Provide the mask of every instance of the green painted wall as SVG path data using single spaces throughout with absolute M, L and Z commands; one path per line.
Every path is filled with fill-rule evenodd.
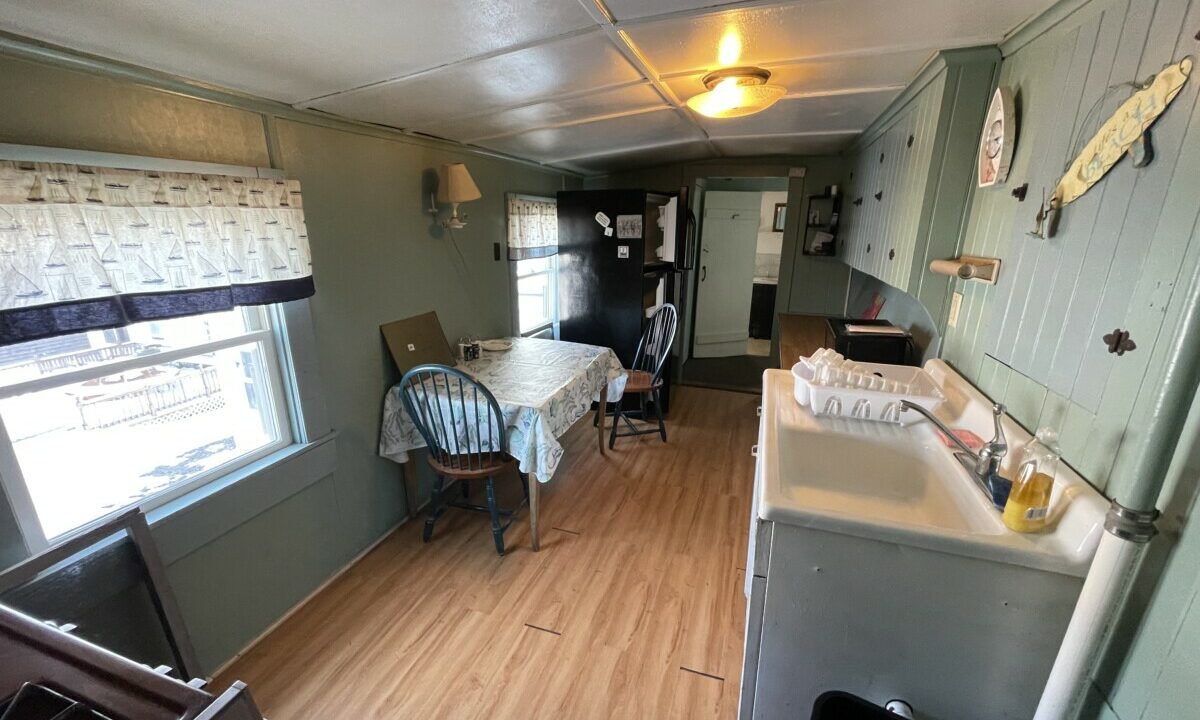
M 995 399 L 1006 402 L 1017 419 L 1031 429 L 1044 424 L 1060 427 L 1064 456 L 1092 482 L 1119 499 L 1129 478 L 1110 478 L 1115 458 L 1145 440 L 1130 422 L 1140 392 L 1155 387 L 1161 370 L 1157 361 L 1170 340 L 1174 285 L 1192 238 L 1198 207 L 1194 201 L 1200 180 L 1200 128 L 1196 81 L 1190 83 L 1153 130 L 1158 159 L 1144 170 L 1122 161 L 1098 186 L 1065 209 L 1055 238 L 1043 240 L 1028 236 L 1043 188 L 1052 189 L 1079 146 L 1129 93 L 1123 89 L 1104 97 L 1110 85 L 1148 76 L 1172 60 L 1197 51 L 1195 31 L 1200 25 L 1200 3 L 1191 0 L 1072 0 L 1055 8 L 1056 22 L 1019 35 L 1005 45 L 1000 83 L 1013 88 L 1020 125 L 1011 173 L 1006 185 L 974 191 L 962 243 L 963 253 L 1003 258 L 1004 264 L 997 286 L 955 280 L 953 290 L 964 294 L 958 326 L 946 330 L 942 355 Z M 1108 353 L 1101 336 L 1117 327 L 1131 331 L 1139 349 L 1120 358 Z M 1010 194 L 1013 187 L 1029 183 L 1029 200 L 1020 203 Z
M 0 96 L 8 99 L 0 116 L 0 141 L 236 164 L 281 167 L 303 184 L 317 288 L 311 307 L 329 422 L 337 434 L 335 454 L 330 443 L 275 468 L 267 468 L 156 524 L 154 530 L 201 661 L 210 671 L 225 661 L 407 514 L 399 466 L 376 456 L 382 396 L 397 378 L 377 330 L 380 323 L 436 309 L 448 335 L 497 335 L 510 331 L 508 265 L 492 259 L 492 243 L 505 241 L 504 192 L 548 193 L 582 184 L 577 178 L 511 161 L 468 153 L 451 146 L 302 115 L 258 100 L 213 102 L 154 88 L 154 81 L 136 82 L 0 54 Z M 444 162 L 466 161 L 484 197 L 465 206 L 469 224 L 451 240 L 427 215 L 429 174 Z M 0 560 L 11 560 L 21 552 L 6 503 L 0 497 Z
M 995 287 L 955 280 L 952 289 L 964 295 L 958 327 L 946 327 L 942 355 L 1029 428 L 1046 425 L 1059 427 L 1065 459 L 1117 500 L 1145 478 L 1114 476 L 1113 463 L 1145 442 L 1137 418 L 1147 410 L 1164 371 L 1164 357 L 1181 311 L 1177 282 L 1200 261 L 1198 222 L 1200 185 L 1200 84 L 1193 79 L 1153 130 L 1157 158 L 1141 171 L 1125 160 L 1085 196 L 1065 208 L 1057 235 L 1048 241 L 1029 237 L 1043 188 L 1052 189 L 1077 148 L 1129 93 L 1125 88 L 1105 97 L 1108 86 L 1149 76 L 1168 63 L 1199 50 L 1200 0 L 1065 0 L 1004 44 L 999 83 L 1014 88 L 1020 125 L 1010 178 L 1004 186 L 973 191 L 962 239 L 962 253 L 1003 258 L 1001 281 Z M 1117 632 L 1098 669 L 1083 716 L 1125 720 L 1195 717 L 1193 691 L 1200 673 L 1200 527 L 1192 521 L 1200 457 L 1178 457 L 1174 469 L 1175 481 L 1158 505 L 1167 512 Z M 1139 349 L 1120 358 L 1107 352 L 1100 336 L 1118 327 L 1131 331 Z M 1017 202 L 1010 190 L 1028 182 L 1029 201 Z

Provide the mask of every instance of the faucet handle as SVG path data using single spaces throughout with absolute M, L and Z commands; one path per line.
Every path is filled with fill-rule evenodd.
M 999 403 L 995 403 L 992 408 L 994 424 L 994 433 L 993 438 L 989 445 L 996 449 L 1007 450 L 1007 440 L 1002 425 L 1002 418 L 1006 411 L 1006 405 Z

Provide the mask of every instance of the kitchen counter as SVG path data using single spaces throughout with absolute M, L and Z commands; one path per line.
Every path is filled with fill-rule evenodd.
M 1009 531 L 966 471 L 923 419 L 906 426 L 814 415 L 794 400 L 792 373 L 769 369 L 765 374 L 746 564 L 747 618 L 739 717 L 755 720 L 792 720 L 809 715 L 816 697 L 828 690 L 844 690 L 881 705 L 894 698 L 906 699 L 922 718 L 1030 718 L 1039 694 L 1012 690 L 1044 686 L 1102 531 L 1106 500 L 1062 463 L 1055 474 L 1056 496 L 1072 498 L 1054 527 L 1042 534 L 1022 535 Z M 991 437 L 991 403 L 946 364 L 935 359 L 923 366 L 947 397 L 937 414 L 949 424 Z M 1030 435 L 1005 416 L 1003 424 L 1013 451 L 1000 469 L 1008 477 L 1015 471 L 1015 451 Z
M 779 324 L 780 369 L 790 369 L 800 356 L 809 356 L 818 349 L 826 347 L 830 340 L 827 320 L 832 316 L 779 313 Z

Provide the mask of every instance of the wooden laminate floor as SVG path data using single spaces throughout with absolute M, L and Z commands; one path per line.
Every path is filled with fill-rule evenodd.
M 742 590 L 753 466 L 750 450 L 757 432 L 757 396 L 682 386 L 675 391 L 666 445 L 653 436 L 619 439 L 616 449 L 601 457 L 589 417 L 564 436 L 566 454 L 554 481 L 542 490 L 542 552 L 530 551 L 526 514 L 508 532 L 509 552 L 503 559 L 495 555 L 486 516 L 453 509 L 439 521 L 432 543 L 420 543 L 420 522 L 408 522 L 216 679 L 218 688 L 237 678 L 247 682 L 265 715 L 273 720 L 400 718 L 735 718 L 739 686 L 745 602 Z

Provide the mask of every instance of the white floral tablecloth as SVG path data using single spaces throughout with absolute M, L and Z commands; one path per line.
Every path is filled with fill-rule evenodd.
M 479 359 L 460 363 L 458 367 L 482 382 L 495 396 L 505 420 L 509 454 L 516 459 L 522 472 L 530 473 L 543 483 L 550 480 L 561 460 L 563 449 L 557 439 L 589 411 L 593 401 L 598 400 L 601 388 L 607 384 L 609 402 L 621 398 L 627 376 L 614 351 L 604 347 L 542 339 L 512 338 L 513 349 L 500 352 L 483 351 Z M 379 454 L 398 463 L 408 462 L 408 451 L 426 446 L 402 403 L 398 384 L 389 389 L 384 403 Z M 479 439 L 467 437 L 468 428 L 463 427 L 459 441 L 477 446 Z

